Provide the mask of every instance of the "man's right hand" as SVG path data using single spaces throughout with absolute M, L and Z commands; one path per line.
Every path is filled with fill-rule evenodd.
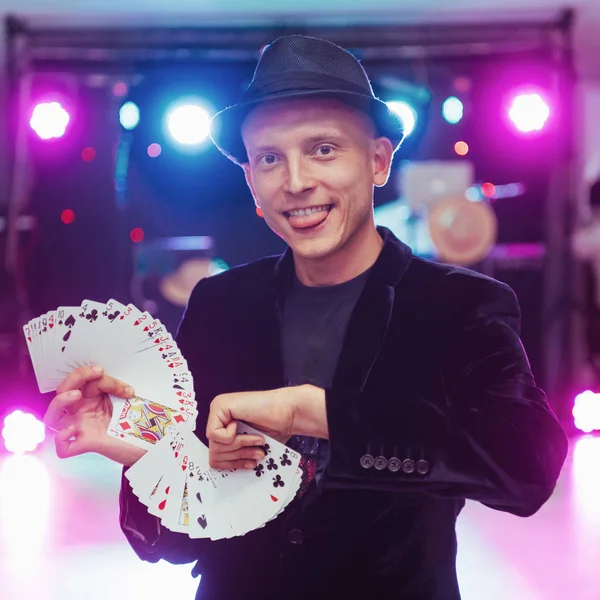
M 50 428 L 56 431 L 55 442 L 57 457 L 66 458 L 90 452 L 98 453 L 114 461 L 127 466 L 134 464 L 146 452 L 140 449 L 108 435 L 107 431 L 112 415 L 112 404 L 107 394 L 123 398 L 131 398 L 134 394 L 134 390 L 126 384 L 106 375 L 100 367 L 90 367 L 86 366 L 77 369 L 68 375 L 57 389 L 57 394 L 51 402 L 44 417 L 44 423 Z
M 265 456 L 265 452 L 264 448 L 265 440 L 262 435 L 252 434 L 237 434 L 237 422 L 232 422 L 229 427 L 234 435 L 232 442 L 229 444 L 220 443 L 209 439 L 209 467 L 220 470 L 239 469 L 252 469 L 256 467 L 258 461 L 263 460 Z

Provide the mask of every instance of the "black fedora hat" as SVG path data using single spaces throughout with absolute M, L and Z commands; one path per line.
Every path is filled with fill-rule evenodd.
M 220 151 L 237 164 L 242 164 L 248 161 L 241 135 L 242 122 L 249 112 L 258 105 L 268 101 L 307 97 L 332 97 L 352 106 L 369 115 L 374 122 L 379 135 L 389 138 L 396 150 L 404 138 L 402 121 L 385 103 L 374 95 L 368 76 L 359 61 L 349 52 L 337 45 L 326 40 L 298 35 L 280 37 L 264 49 L 256 67 L 252 81 L 244 92 L 240 102 L 216 114 L 213 118 L 211 126 L 211 138 Z

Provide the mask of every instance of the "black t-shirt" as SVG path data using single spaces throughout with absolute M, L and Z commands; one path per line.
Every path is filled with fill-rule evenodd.
M 309 383 L 322 388 L 327 388 L 331 386 L 350 316 L 363 289 L 370 269 L 355 278 L 337 285 L 322 287 L 312 287 L 303 285 L 294 274 L 286 292 L 281 327 L 283 362 L 287 385 L 296 386 Z M 317 480 L 328 462 L 328 443 L 324 440 L 295 435 L 287 444 L 307 457 L 317 458 Z

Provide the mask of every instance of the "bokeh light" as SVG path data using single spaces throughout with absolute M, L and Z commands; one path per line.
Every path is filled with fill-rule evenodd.
M 87 147 L 83 149 L 82 153 L 82 157 L 83 161 L 88 162 L 89 162 L 93 161 L 96 155 L 95 149 L 91 147 Z
M 48 588 L 41 589 L 39 576 L 47 562 L 48 558 L 50 535 L 56 524 L 56 520 L 51 513 L 52 497 L 57 498 L 57 490 L 53 490 L 52 479 L 43 459 L 30 454 L 17 454 L 6 457 L 0 463 L 0 542 L 2 549 L 2 567 L 19 586 L 15 597 L 10 593 L 11 587 L 3 598 L 27 598 L 30 590 L 34 597 L 47 597 Z
M 463 104 L 460 99 L 454 96 L 450 96 L 444 101 L 442 105 L 442 113 L 443 117 L 448 123 L 452 124 L 456 124 L 460 122 L 463 117 L 464 112 L 464 108 Z
M 120 109 L 119 114 L 119 119 L 121 124 L 123 128 L 129 131 L 135 129 L 140 121 L 140 111 L 138 106 L 133 102 L 129 101 L 124 104 Z
M 518 130 L 524 133 L 528 133 L 542 130 L 550 115 L 550 109 L 548 105 L 539 94 L 534 93 L 532 94 L 522 94 L 517 96 L 513 101 L 509 111 L 509 116 L 512 121 Z
M 407 103 L 402 101 L 392 101 L 386 103 L 389 109 L 396 113 L 401 119 L 404 126 L 404 135 L 409 136 L 413 131 L 417 122 L 417 113 L 415 109 Z
M 595 393 L 589 389 L 575 396 L 572 412 L 574 419 L 574 423 L 577 428 L 585 433 L 589 433 L 596 430 L 600 431 L 600 393 Z
M 121 81 L 122 82 L 116 82 L 113 86 L 113 95 L 117 97 L 123 97 L 127 95 L 128 91 L 128 87 L 126 83 Z
M 470 91 L 472 86 L 472 82 L 471 79 L 465 76 L 459 76 L 454 79 L 454 88 L 457 92 L 462 93 L 466 93 Z
M 161 155 L 162 149 L 159 143 L 153 143 L 148 146 L 147 151 L 148 156 L 152 158 L 155 158 Z
M 183 145 L 194 146 L 203 142 L 208 136 L 210 132 L 211 118 L 207 110 L 196 104 L 182 104 L 170 108 L 166 117 L 166 123 L 168 132 L 175 141 Z
M 496 193 L 496 188 L 494 184 L 487 182 L 481 186 L 481 190 L 483 195 L 488 198 L 493 198 Z
M 134 228 L 130 233 L 130 239 L 135 243 L 140 243 L 144 238 L 144 232 L 142 228 Z
M 64 209 L 61 214 L 61 218 L 62 222 L 66 224 L 70 224 L 74 221 L 75 217 L 75 214 L 73 210 L 69 209 Z
M 59 102 L 46 102 L 35 105 L 30 121 L 30 125 L 40 139 L 47 140 L 60 138 L 65 135 L 67 127 L 70 121 L 70 115 L 62 106 Z
M 22 454 L 33 451 L 45 440 L 45 426 L 34 415 L 17 410 L 5 417 L 2 433 L 6 450 L 15 454 Z
M 459 155 L 460 156 L 465 156 L 467 155 L 469 151 L 469 147 L 467 143 L 463 141 L 459 141 L 455 143 L 454 148 L 455 153 Z
M 476 202 L 481 201 L 483 197 L 481 190 L 478 186 L 470 186 L 465 192 L 465 196 L 469 201 Z

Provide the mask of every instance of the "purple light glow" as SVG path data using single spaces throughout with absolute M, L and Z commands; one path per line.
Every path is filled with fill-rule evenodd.
M 45 437 L 45 429 L 44 424 L 37 419 L 31 414 L 16 410 L 5 418 L 2 433 L 6 449 L 10 452 L 17 454 L 34 451 L 38 445 L 44 441 Z
M 70 120 L 68 112 L 57 102 L 46 102 L 35 105 L 30 121 L 30 125 L 39 137 L 44 140 L 62 137 L 65 133 Z
M 574 417 L 575 426 L 580 430 L 586 433 L 589 433 L 596 430 L 600 430 L 600 393 L 595 393 L 589 390 L 586 390 L 575 397 L 572 413 Z
M 509 111 L 509 116 L 518 130 L 524 133 L 528 133 L 542 130 L 550 114 L 550 109 L 548 105 L 539 94 L 533 93 L 531 94 L 520 94 L 514 99 Z

